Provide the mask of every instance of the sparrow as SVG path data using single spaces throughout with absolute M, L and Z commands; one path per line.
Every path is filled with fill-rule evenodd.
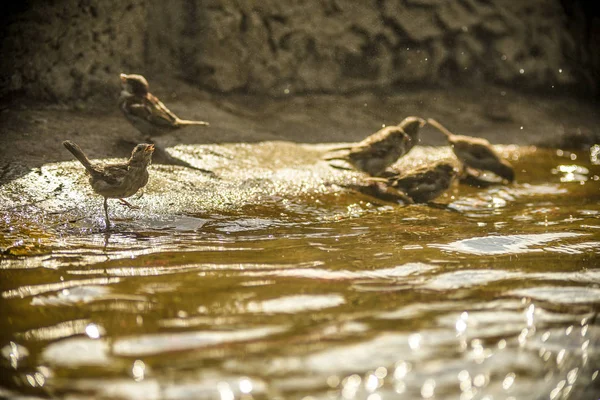
M 412 203 L 426 203 L 438 197 L 450 188 L 457 176 L 458 172 L 452 164 L 448 162 L 439 162 L 435 164 L 422 166 L 387 179 L 387 183 L 385 192 L 390 193 L 398 192 L 405 195 L 410 199 Z
M 120 77 L 122 89 L 119 98 L 118 103 L 119 107 L 129 122 L 139 131 L 147 137 L 158 136 L 173 130 L 179 129 L 186 126 L 194 125 L 209 126 L 208 122 L 201 121 L 183 120 L 178 117 L 173 113 L 155 96 L 149 92 L 149 85 L 146 79 L 142 75 L 121 73 Z
M 130 207 L 134 207 L 123 199 L 133 195 L 140 189 L 146 185 L 149 178 L 149 174 L 147 169 L 151 162 L 154 146 L 153 144 L 139 144 L 134 148 L 128 161 L 120 163 L 103 165 L 101 164 L 92 164 L 89 159 L 77 144 L 71 141 L 67 140 L 62 143 L 70 153 L 71 152 L 84 167 L 90 176 L 89 181 L 92 188 L 96 193 L 104 197 L 104 206 L 106 229 L 110 229 L 110 222 L 108 212 L 108 198 L 114 198 L 119 199 L 122 203 Z
M 381 176 L 387 168 L 393 164 L 400 158 L 407 154 L 419 141 L 418 134 L 421 127 L 425 125 L 425 120 L 421 118 L 413 116 L 408 116 L 398 125 L 385 127 L 356 144 L 352 146 L 333 149 L 333 151 L 343 150 L 347 153 L 339 156 L 328 156 L 323 159 L 327 161 L 336 160 L 343 160 L 349 163 L 356 169 L 372 176 Z
M 515 177 L 514 169 L 508 161 L 500 157 L 498 153 L 493 148 L 488 140 L 480 138 L 453 134 L 437 121 L 431 118 L 426 121 L 443 133 L 446 137 L 454 153 L 460 162 L 467 168 L 479 171 L 490 171 L 509 182 L 513 182 Z

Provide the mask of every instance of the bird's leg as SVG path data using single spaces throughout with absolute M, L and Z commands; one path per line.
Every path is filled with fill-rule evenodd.
M 139 209 L 140 207 L 133 205 L 125 200 L 121 198 L 119 199 L 118 199 L 121 203 L 122 204 L 130 208 L 131 209 Z
M 104 197 L 104 202 L 105 220 L 105 225 L 106 223 L 105 229 L 108 230 L 110 229 L 110 222 L 108 212 L 108 204 L 107 202 L 108 198 L 106 197 Z

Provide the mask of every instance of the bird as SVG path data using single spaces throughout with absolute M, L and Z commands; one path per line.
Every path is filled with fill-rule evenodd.
M 454 153 L 458 159 L 466 168 L 478 171 L 488 171 L 492 172 L 508 182 L 513 182 L 515 178 L 515 173 L 511 164 L 500 156 L 493 148 L 488 140 L 481 138 L 454 134 L 447 129 L 435 119 L 429 118 L 426 122 L 433 126 L 445 135 Z
M 426 203 L 431 201 L 438 197 L 451 187 L 459 172 L 452 163 L 446 161 L 442 161 L 431 165 L 425 165 L 389 178 L 387 186 L 393 190 L 396 190 L 410 198 L 413 203 Z
M 147 184 L 149 178 L 149 174 L 147 169 L 151 162 L 154 146 L 153 144 L 139 144 L 135 146 L 128 161 L 119 163 L 103 165 L 104 164 L 93 164 L 77 144 L 69 140 L 65 140 L 63 144 L 85 168 L 89 176 L 89 181 L 92 188 L 96 193 L 104 197 L 105 228 L 110 230 L 110 221 L 108 213 L 108 198 L 114 198 L 119 199 L 122 203 L 130 207 L 135 207 L 123 199 L 133 195 Z
M 139 131 L 148 138 L 162 135 L 170 131 L 193 125 L 208 126 L 209 122 L 201 121 L 185 120 L 178 117 L 172 112 L 155 96 L 149 92 L 149 84 L 144 76 L 137 74 L 127 74 L 121 73 L 120 77 L 122 90 L 121 90 L 118 102 L 119 107 L 129 122 Z
M 397 125 L 385 127 L 356 144 L 352 146 L 333 149 L 332 151 L 346 151 L 346 154 L 335 156 L 327 156 L 323 159 L 327 161 L 336 160 L 344 160 L 358 170 L 366 173 L 372 176 L 381 176 L 389 166 L 393 164 L 400 158 L 408 153 L 419 141 L 418 134 L 421 127 L 425 125 L 425 120 L 421 118 L 413 116 L 409 116 Z

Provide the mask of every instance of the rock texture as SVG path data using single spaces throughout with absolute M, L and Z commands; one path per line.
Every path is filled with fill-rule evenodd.
M 35 97 L 53 100 L 74 100 L 96 95 L 114 96 L 117 73 L 122 70 L 141 72 L 157 78 L 163 76 L 182 78 L 200 87 L 222 92 L 238 91 L 274 95 L 315 92 L 345 93 L 365 88 L 452 83 L 498 83 L 551 91 L 563 88 L 575 88 L 598 93 L 600 54 L 592 50 L 600 44 L 599 17 L 585 10 L 585 1 L 566 2 L 563 6 L 560 0 L 367 0 L 363 1 L 339 0 L 255 0 L 242 2 L 231 0 L 177 0 L 168 2 L 99 0 L 78 1 L 65 0 L 60 2 L 36 3 L 11 15 L 5 25 L 2 44 L 2 94 L 23 91 Z
M 103 100 L 115 98 L 118 85 L 118 73 L 122 70 L 141 68 L 144 64 L 144 58 L 147 4 L 147 0 L 92 0 L 88 1 L 63 0 L 52 2 L 30 2 L 29 7 L 22 10 L 14 10 L 4 23 L 1 34 L 2 40 L 2 56 L 0 60 L 1 94 L 22 92 L 34 98 L 52 101 L 71 101 L 85 99 Z

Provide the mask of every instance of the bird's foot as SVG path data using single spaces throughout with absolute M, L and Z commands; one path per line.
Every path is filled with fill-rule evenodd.
M 131 209 L 135 209 L 136 210 L 141 208 L 138 206 L 133 205 L 125 200 L 123 199 L 118 199 L 120 203 L 126 206 Z

